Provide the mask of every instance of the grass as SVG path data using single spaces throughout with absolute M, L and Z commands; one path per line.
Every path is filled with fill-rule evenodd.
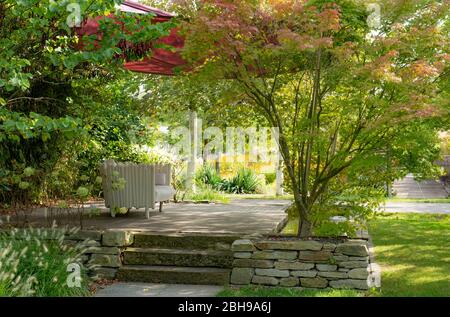
M 223 195 L 227 197 L 230 199 L 252 199 L 273 200 L 290 200 L 294 199 L 292 195 L 286 195 L 278 196 L 274 194 L 225 194 Z
M 429 198 L 403 198 L 391 197 L 393 198 L 388 198 L 384 201 L 387 202 L 402 202 L 421 203 L 450 203 L 450 198 L 437 198 L 433 199 Z
M 382 296 L 450 296 L 450 215 L 437 214 L 393 213 L 379 215 L 377 219 L 369 221 L 369 231 L 374 242 L 376 262 L 381 266 L 382 274 Z
M 303 289 L 293 288 L 271 287 L 265 287 L 248 286 L 240 288 L 227 288 L 218 293 L 217 296 L 222 297 L 358 297 L 365 296 L 366 293 L 353 290 L 343 290 L 327 289 L 323 290 Z
M 29 296 L 50 297 L 73 296 L 89 296 L 88 281 L 86 270 L 81 264 L 83 254 L 88 250 L 88 246 L 82 243 L 74 247 L 64 244 L 64 231 L 53 229 L 36 229 L 29 228 L 21 230 L 14 229 L 0 234 L 0 256 L 1 260 L 0 267 L 0 296 Z M 69 285 L 68 281 L 74 281 L 76 272 L 72 271 L 72 267 L 79 268 L 80 285 Z M 71 276 L 69 272 L 75 272 Z
M 282 234 L 289 235 L 296 235 L 298 231 L 298 225 L 299 223 L 298 218 L 290 218 L 281 232 Z
M 228 197 L 222 193 L 210 188 L 204 187 L 206 188 L 200 188 L 194 193 L 191 192 L 186 194 L 184 200 L 201 201 L 216 202 L 226 204 L 228 204 L 230 201 L 229 197 Z

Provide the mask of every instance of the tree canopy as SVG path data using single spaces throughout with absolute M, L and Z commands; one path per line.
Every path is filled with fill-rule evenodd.
M 139 22 L 135 15 L 118 11 L 116 7 L 121 0 L 80 1 L 28 0 L 0 0 L 0 198 L 2 202 L 10 203 L 36 200 L 46 189 L 58 164 L 66 167 L 59 168 L 61 172 L 72 170 L 69 166 L 79 163 L 76 158 L 90 148 L 92 138 L 106 146 L 107 140 L 115 140 L 115 146 L 109 144 L 110 150 L 97 151 L 100 156 L 129 151 L 119 146 L 119 141 L 123 140 L 122 145 L 129 144 L 127 132 L 132 122 L 136 125 L 139 121 L 135 99 L 132 95 L 134 85 L 123 78 L 130 75 L 122 69 L 123 59 L 133 53 L 121 49 L 120 43 L 134 44 L 152 41 L 167 34 L 174 25 L 170 23 L 151 24 L 152 15 L 139 17 Z M 76 31 L 76 23 L 89 18 L 105 17 L 113 13 L 114 19 L 98 19 L 101 35 L 79 36 Z M 82 175 L 75 174 L 64 178 L 64 183 L 79 184 Z M 40 171 L 27 176 L 22 173 L 27 168 Z M 64 187 L 56 180 L 55 190 Z M 30 191 L 31 178 L 36 186 Z M 95 166 L 98 161 L 93 161 L 90 166 Z M 99 136 L 100 130 L 107 135 Z M 113 126 L 121 120 L 119 127 Z

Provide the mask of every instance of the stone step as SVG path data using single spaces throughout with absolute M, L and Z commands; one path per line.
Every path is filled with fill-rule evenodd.
M 426 180 L 418 182 L 419 181 L 414 180 L 413 175 L 409 175 L 402 180 L 395 181 L 393 185 L 393 190 L 396 194 L 397 197 L 402 198 L 448 198 L 448 193 L 442 183 L 436 180 Z
M 204 249 L 227 250 L 231 250 L 231 244 L 236 240 L 240 238 L 239 236 L 230 234 L 215 234 L 209 233 L 205 234 L 197 233 L 135 233 L 133 247 L 160 248 L 168 248 L 185 249 L 198 250 Z
M 225 285 L 229 283 L 230 269 L 202 267 L 185 267 L 163 266 L 126 265 L 123 265 L 118 271 L 117 278 L 120 281 L 159 283 L 188 284 L 207 285 Z
M 445 193 L 447 192 L 443 189 L 439 190 L 419 190 L 413 189 L 415 190 L 407 190 L 409 191 L 403 190 L 397 192 L 404 193 L 424 193 L 431 194 L 435 193 L 438 194 Z
M 395 190 L 401 193 L 422 193 L 420 192 L 427 193 L 444 193 L 447 192 L 443 189 L 429 190 L 430 189 L 420 190 L 416 189 L 404 190 L 405 189 L 399 190 L 394 188 L 394 190 Z
M 231 268 L 233 260 L 233 253 L 230 251 L 204 250 L 169 249 L 149 248 L 127 248 L 123 253 L 123 260 L 124 264 L 150 265 L 165 266 L 205 267 L 214 267 Z
M 432 191 L 443 191 L 445 190 L 443 186 L 436 186 L 430 187 L 432 186 L 421 186 L 421 188 L 420 188 L 416 186 L 407 187 L 397 186 L 393 186 L 394 189 L 404 190 L 408 190 L 421 191 L 419 190 L 427 191 L 425 190 Z

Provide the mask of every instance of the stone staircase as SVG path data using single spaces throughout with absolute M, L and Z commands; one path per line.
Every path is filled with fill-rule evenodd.
M 123 251 L 123 265 L 118 269 L 117 279 L 121 281 L 186 284 L 224 285 L 229 283 L 231 268 L 233 260 L 233 255 L 231 251 L 231 244 L 240 237 L 234 235 L 218 234 L 164 233 L 136 233 L 134 237 L 134 244 Z
M 394 192 L 396 193 L 396 197 L 403 198 L 431 198 L 429 199 L 438 198 L 447 198 L 448 194 L 444 186 L 440 181 L 434 180 L 427 180 L 419 182 L 415 180 L 412 174 L 408 174 L 404 179 L 394 182 L 393 187 Z

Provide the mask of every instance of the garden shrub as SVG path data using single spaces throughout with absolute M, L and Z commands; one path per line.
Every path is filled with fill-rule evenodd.
M 212 167 L 209 165 L 205 165 L 200 169 L 198 170 L 195 177 L 195 181 L 197 185 L 201 185 L 203 184 L 208 185 L 214 189 L 219 190 L 223 181 L 219 175 L 217 173 L 216 169 Z
M 68 151 L 78 146 L 79 141 L 85 137 L 85 131 L 80 120 L 69 116 L 54 118 L 32 112 L 25 114 L 8 110 L 0 107 L 0 204 L 8 205 L 31 204 L 40 201 L 45 195 L 44 191 L 48 188 L 46 181 L 57 163 Z
M 221 189 L 229 193 L 242 194 L 247 194 L 256 192 L 260 182 L 256 174 L 253 170 L 246 168 L 242 168 L 238 170 L 236 175 L 230 179 L 222 181 Z
M 264 174 L 265 182 L 266 185 L 274 183 L 274 182 L 276 179 L 276 173 L 274 172 L 272 173 L 266 173 Z
M 247 168 L 242 168 L 238 170 L 236 174 L 232 178 L 228 179 L 223 179 L 219 176 L 214 168 L 205 164 L 197 173 L 195 178 L 197 185 L 209 185 L 213 189 L 217 191 L 222 191 L 227 193 L 240 194 L 244 194 L 255 193 L 260 185 L 260 181 L 257 176 L 255 172 L 251 169 Z
M 384 198 L 383 189 L 375 186 L 371 188 L 364 186 L 358 187 L 354 185 L 350 186 L 344 183 L 339 184 L 333 184 L 332 190 L 335 186 L 339 186 L 339 191 L 331 192 L 330 196 L 327 200 L 318 202 L 311 211 L 310 219 L 313 225 L 313 233 L 315 236 L 330 237 L 335 237 L 344 236 L 355 237 L 358 229 L 366 229 L 366 221 L 372 217 L 379 208 Z M 286 210 L 291 223 L 298 222 L 299 212 L 295 204 L 293 204 Z M 289 230 L 296 232 L 298 224 L 293 225 L 291 224 Z
M 354 224 L 348 220 L 340 222 L 329 220 L 323 220 L 314 230 L 314 235 L 321 237 L 338 237 L 342 236 L 355 237 L 356 233 L 356 228 Z
M 71 246 L 64 242 L 64 230 L 54 228 L 48 229 L 14 229 L 0 234 L 0 254 L 2 260 L 0 264 L 0 296 L 89 296 L 88 281 L 86 269 L 82 264 L 82 256 L 86 252 L 88 241 Z M 69 264 L 76 264 L 80 269 L 80 287 L 76 286 L 70 287 L 67 282 L 71 272 L 68 268 Z

